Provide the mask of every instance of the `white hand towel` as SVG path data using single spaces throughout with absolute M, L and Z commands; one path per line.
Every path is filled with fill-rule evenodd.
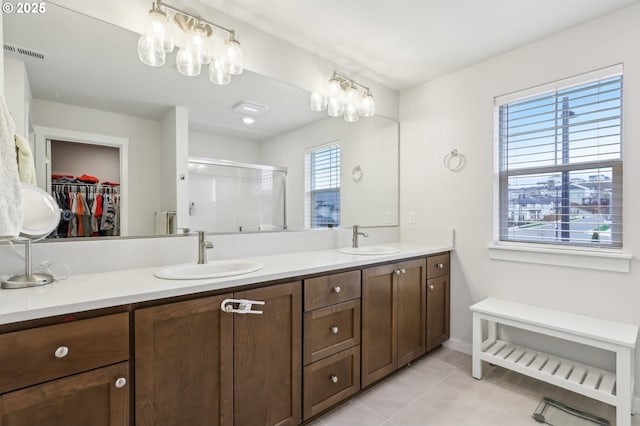
M 15 134 L 15 143 L 18 154 L 18 166 L 19 178 L 21 182 L 36 185 L 36 178 L 35 165 L 30 145 L 28 140 L 19 134 Z
M 0 96 L 0 239 L 5 239 L 17 237 L 20 231 L 23 219 L 22 212 L 22 197 L 17 164 L 16 147 L 14 139 L 15 129 L 15 125 L 7 106 L 4 97 Z

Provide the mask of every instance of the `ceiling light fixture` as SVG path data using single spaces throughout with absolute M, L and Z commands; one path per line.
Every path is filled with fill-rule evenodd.
M 223 85 L 230 83 L 232 75 L 237 75 L 243 73 L 244 63 L 243 55 L 238 38 L 234 30 L 230 30 L 198 16 L 193 15 L 159 0 L 156 0 L 152 5 L 145 29 L 138 42 L 138 55 L 140 60 L 147 65 L 157 67 L 163 66 L 166 61 L 166 55 L 174 50 L 175 42 L 175 30 L 169 18 L 169 11 L 173 11 L 173 23 L 186 34 L 187 39 L 183 46 L 179 48 L 176 58 L 176 68 L 182 74 L 188 76 L 196 76 L 200 74 L 203 65 L 209 65 L 209 78 L 214 84 Z M 216 35 L 220 32 L 224 33 L 224 46 L 216 42 Z
M 358 121 L 360 117 L 372 117 L 375 113 L 375 103 L 370 88 L 359 83 L 354 80 L 334 72 L 328 83 L 326 94 L 315 92 L 311 93 L 310 102 L 310 108 L 314 111 L 323 111 L 326 109 L 329 116 L 334 117 L 338 117 L 342 116 L 346 122 L 353 122 Z
M 251 125 L 255 123 L 255 119 L 251 117 L 243 117 L 242 120 L 245 125 Z

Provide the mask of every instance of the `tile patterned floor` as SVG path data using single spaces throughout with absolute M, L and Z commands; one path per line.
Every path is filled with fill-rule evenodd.
M 543 395 L 566 403 L 571 406 L 608 419 L 615 425 L 615 409 L 611 406 L 582 396 L 499 367 L 485 364 L 483 381 L 471 378 L 471 358 L 467 355 L 445 348 L 440 348 L 355 398 L 311 423 L 314 426 L 393 426 L 433 426 L 502 426 L 541 425 L 530 417 Z M 632 416 L 632 425 L 640 426 L 640 416 Z

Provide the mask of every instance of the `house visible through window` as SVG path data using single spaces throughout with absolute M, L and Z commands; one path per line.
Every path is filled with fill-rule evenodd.
M 333 144 L 307 151 L 305 158 L 306 192 L 306 225 L 311 228 L 334 227 L 339 225 L 340 217 L 340 145 Z
M 596 79 L 591 75 L 565 82 L 556 82 L 552 91 L 544 90 L 532 95 L 530 90 L 526 95 L 509 95 L 510 100 L 496 98 L 499 153 L 499 238 L 503 241 L 531 242 L 579 246 L 622 247 L 622 117 L 623 77 L 616 66 L 615 74 L 601 71 Z

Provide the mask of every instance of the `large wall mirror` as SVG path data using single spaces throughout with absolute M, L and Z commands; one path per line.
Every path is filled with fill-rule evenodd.
M 46 14 L 37 15 L 6 14 L 3 19 L 5 50 L 5 90 L 8 104 L 16 119 L 18 131 L 29 137 L 35 152 L 39 186 L 50 191 L 65 187 L 67 176 L 85 176 L 85 180 L 73 185 L 90 185 L 92 176 L 112 184 L 101 186 L 106 195 L 118 200 L 119 218 L 123 225 L 118 231 L 100 231 L 101 235 L 141 236 L 157 234 L 157 212 L 190 211 L 177 203 L 190 203 L 176 194 L 176 180 L 190 180 L 178 174 L 173 153 L 162 146 L 163 139 L 176 130 L 176 116 L 187 116 L 188 138 L 175 141 L 192 157 L 286 169 L 286 211 L 277 214 L 286 218 L 287 229 L 302 229 L 307 223 L 308 182 L 305 188 L 305 160 L 313 149 L 334 144 L 340 145 L 340 226 L 398 226 L 398 173 L 399 127 L 396 121 L 377 116 L 350 123 L 309 110 L 309 92 L 246 70 L 227 86 L 217 86 L 210 83 L 205 72 L 198 77 L 184 77 L 175 70 L 173 54 L 163 68 L 151 68 L 138 61 L 136 50 L 138 34 L 49 3 Z M 243 122 L 244 114 L 233 107 L 244 100 L 268 107 L 249 125 Z M 108 171 L 90 166 L 92 150 L 104 167 L 110 161 Z M 247 215 L 238 207 L 228 207 L 225 217 Z M 208 230 L 219 232 L 238 232 L 237 223 L 229 219 L 229 228 Z M 84 237 L 98 236 L 85 230 Z

